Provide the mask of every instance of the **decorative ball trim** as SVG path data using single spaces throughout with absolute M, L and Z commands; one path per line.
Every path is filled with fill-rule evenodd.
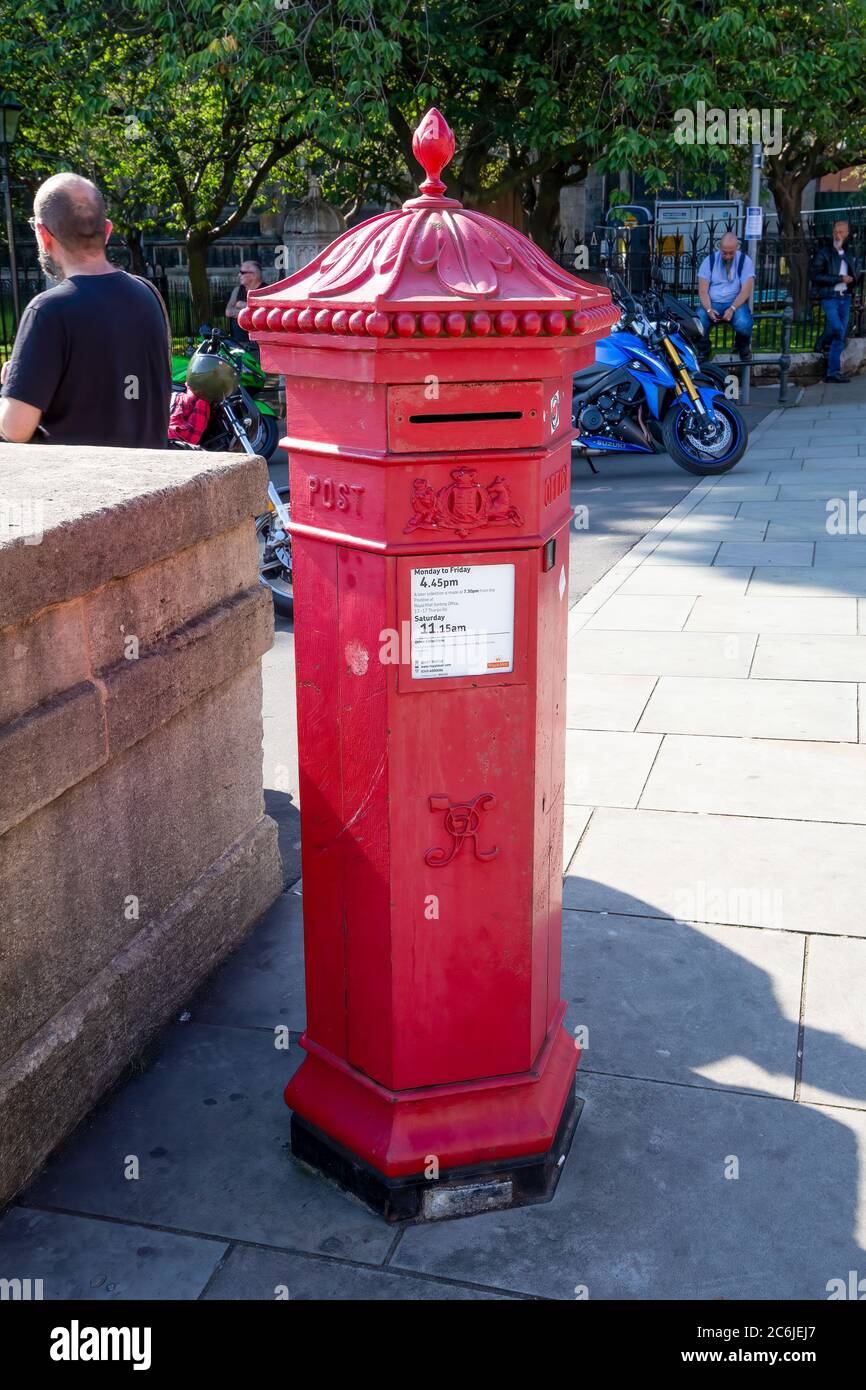
M 579 309 L 514 311 L 508 308 L 487 310 L 419 311 L 403 310 L 391 312 L 381 310 L 316 308 L 310 305 L 299 305 L 286 308 L 260 306 L 253 309 L 246 305 L 239 311 L 237 323 L 245 330 L 346 336 L 397 337 L 405 340 L 423 338 L 480 339 L 488 337 L 530 338 L 598 334 L 617 321 L 619 314 L 615 305 L 609 303 Z

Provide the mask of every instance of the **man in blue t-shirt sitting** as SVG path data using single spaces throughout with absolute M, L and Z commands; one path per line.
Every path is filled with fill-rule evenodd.
M 718 251 L 703 260 L 698 273 L 700 307 L 697 311 L 708 339 L 713 326 L 720 323 L 732 323 L 735 335 L 735 347 L 742 362 L 751 361 L 751 339 L 753 319 L 749 303 L 754 281 L 755 269 L 751 258 L 739 249 L 739 240 L 733 232 L 726 232 L 721 239 Z

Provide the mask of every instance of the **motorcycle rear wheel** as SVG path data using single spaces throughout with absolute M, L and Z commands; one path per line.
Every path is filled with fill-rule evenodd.
M 282 529 L 276 513 L 268 511 L 256 519 L 256 534 L 259 550 L 259 572 L 260 582 L 271 590 L 275 611 L 283 617 L 293 617 L 293 583 L 291 566 L 287 569 L 280 557 L 278 551 L 288 556 L 291 565 L 291 537 L 281 542 L 275 547 L 273 543 L 274 528 Z M 277 490 L 282 501 L 288 507 L 290 498 L 288 486 Z
M 748 430 L 744 419 L 735 405 L 720 394 L 715 396 L 712 403 L 723 433 L 723 440 L 729 433 L 730 439 L 717 455 L 713 455 L 711 447 L 702 448 L 698 435 L 687 428 L 695 419 L 694 412 L 682 401 L 677 401 L 668 412 L 662 423 L 662 432 L 665 448 L 677 465 L 691 474 L 698 476 L 720 475 L 731 470 L 742 457 L 748 445 Z

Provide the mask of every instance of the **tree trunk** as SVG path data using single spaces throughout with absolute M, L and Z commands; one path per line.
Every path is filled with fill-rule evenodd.
M 787 174 L 772 161 L 768 161 L 767 174 L 768 183 L 773 194 L 779 221 L 780 254 L 784 255 L 788 268 L 790 292 L 793 298 L 795 320 L 808 313 L 809 299 L 809 253 L 804 237 L 802 221 L 802 200 L 805 184 Z
M 130 270 L 134 274 L 142 277 L 146 275 L 146 261 L 143 243 L 143 234 L 141 228 L 131 228 L 125 235 L 125 241 L 130 253 Z
M 208 242 L 205 234 L 196 230 L 188 230 L 187 235 L 188 276 L 190 289 L 192 320 L 189 327 L 190 333 L 195 333 L 199 326 L 210 322 L 212 311 L 210 290 L 206 265 L 206 259 Z
M 552 254 L 554 242 L 560 221 L 560 193 L 567 167 L 563 164 L 556 164 L 539 176 L 536 181 L 536 195 L 534 203 L 529 213 L 527 230 L 532 240 L 548 255 Z

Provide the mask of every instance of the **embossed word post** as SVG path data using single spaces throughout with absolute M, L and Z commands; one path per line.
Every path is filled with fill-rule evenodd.
M 454 153 L 454 136 L 435 108 L 414 133 L 413 150 L 427 173 L 418 197 L 345 233 L 305 268 L 252 294 L 239 319 L 261 345 L 264 368 L 285 374 L 291 480 L 307 1000 L 305 1059 L 287 1088 L 294 1152 L 392 1219 L 431 1219 L 551 1197 L 576 1122 L 574 1041 L 563 1028 L 560 976 L 562 846 L 572 372 L 594 360 L 594 343 L 617 319 L 608 293 L 569 276 L 517 230 L 446 197 L 441 172 Z M 386 634 L 409 633 L 398 661 L 380 659 Z

